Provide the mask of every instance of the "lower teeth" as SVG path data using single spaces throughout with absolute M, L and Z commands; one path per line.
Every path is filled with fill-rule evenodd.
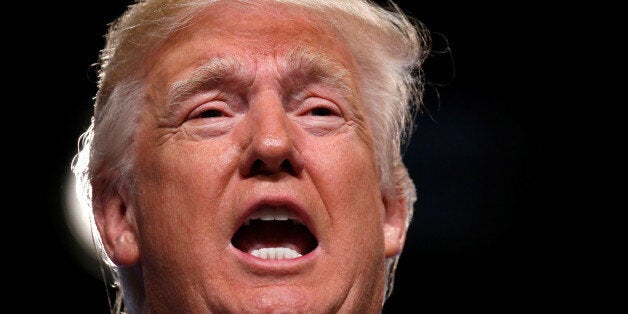
M 284 247 L 277 247 L 275 248 L 263 248 L 254 250 L 250 252 L 250 254 L 259 258 L 270 260 L 288 259 L 292 259 L 303 256 L 296 251 L 292 249 Z

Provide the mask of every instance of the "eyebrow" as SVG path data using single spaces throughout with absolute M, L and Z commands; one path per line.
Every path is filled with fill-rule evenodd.
M 351 84 L 352 80 L 351 73 L 347 68 L 329 56 L 321 52 L 301 48 L 297 48 L 289 52 L 281 70 L 286 73 L 285 78 L 291 83 L 293 88 L 299 88 L 302 82 L 307 83 L 316 82 L 339 90 L 347 100 L 351 100 L 355 97 Z M 296 81 L 292 80 L 296 77 Z
M 176 106 L 190 97 L 199 92 L 210 89 L 227 81 L 237 81 L 238 77 L 242 76 L 240 70 L 242 66 L 239 61 L 232 57 L 214 57 L 195 70 L 189 78 L 179 81 L 173 83 L 169 91 L 168 96 L 170 106 Z
M 351 75 L 349 70 L 338 62 L 324 53 L 302 48 L 296 48 L 287 53 L 285 61 L 279 62 L 280 82 L 292 91 L 302 89 L 305 85 L 316 82 L 337 89 L 348 102 L 352 103 L 355 96 L 351 84 Z M 246 78 L 243 64 L 233 56 L 217 56 L 210 59 L 201 66 L 194 70 L 190 77 L 172 84 L 168 94 L 169 111 L 175 109 L 178 105 L 197 93 L 208 90 L 230 83 L 246 86 Z

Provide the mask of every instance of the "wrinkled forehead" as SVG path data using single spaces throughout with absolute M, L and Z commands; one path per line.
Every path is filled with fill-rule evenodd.
M 164 94 L 172 92 L 174 85 L 200 77 L 199 82 L 207 81 L 207 77 L 213 76 L 243 78 L 238 82 L 254 79 L 255 75 L 241 75 L 254 72 L 269 64 L 277 70 L 277 77 L 294 78 L 306 78 L 320 82 L 324 82 L 341 90 L 355 107 L 359 93 L 357 68 L 353 56 L 345 43 L 321 17 L 302 8 L 291 5 L 268 6 L 259 4 L 247 5 L 229 2 L 217 4 L 205 9 L 196 16 L 187 27 L 171 36 L 146 59 L 147 79 L 150 97 L 154 100 L 164 100 L 172 98 Z M 184 84 L 191 87 L 199 84 Z
M 305 48 L 311 51 L 318 51 L 340 62 L 345 68 L 352 69 L 357 68 L 351 52 L 341 37 L 320 13 L 292 4 L 286 4 L 270 1 L 259 1 L 243 3 L 238 1 L 221 1 L 197 12 L 187 26 L 171 35 L 144 58 L 145 69 L 152 69 L 156 64 L 163 63 L 165 58 L 188 58 L 190 54 L 201 50 L 213 55 L 222 55 L 221 50 L 237 47 L 242 51 L 241 58 L 282 57 L 277 54 L 288 54 L 296 48 Z

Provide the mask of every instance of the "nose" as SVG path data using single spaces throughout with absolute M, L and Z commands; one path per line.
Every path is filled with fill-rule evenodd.
M 250 103 L 247 115 L 249 140 L 240 165 L 240 172 L 243 177 L 250 177 L 260 175 L 272 176 L 283 173 L 298 177 L 303 168 L 303 159 L 295 147 L 294 134 L 290 129 L 290 122 L 280 98 L 272 95 L 266 95 Z

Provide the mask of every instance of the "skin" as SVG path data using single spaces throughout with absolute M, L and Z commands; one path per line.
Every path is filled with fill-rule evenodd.
M 198 16 L 191 26 L 178 33 L 150 54 L 145 64 L 147 103 L 142 112 L 137 135 L 136 193 L 130 196 L 121 189 L 110 197 L 96 217 L 108 255 L 120 267 L 140 266 L 145 288 L 144 312 L 159 313 L 175 312 L 370 313 L 381 312 L 385 276 L 384 260 L 401 252 L 405 238 L 405 206 L 402 199 L 389 199 L 381 193 L 370 131 L 364 116 L 357 83 L 359 72 L 349 49 L 314 15 L 279 5 L 242 8 L 221 3 L 216 8 Z M 261 204 L 294 206 L 318 240 L 318 248 L 298 259 L 279 261 L 261 260 L 233 248 L 231 238 L 246 216 Z M 191 78 L 199 68 L 219 58 L 237 61 L 237 76 L 199 88 L 172 102 L 172 87 Z M 345 73 L 342 79 L 347 89 L 299 72 L 287 60 L 296 49 L 316 52 Z

